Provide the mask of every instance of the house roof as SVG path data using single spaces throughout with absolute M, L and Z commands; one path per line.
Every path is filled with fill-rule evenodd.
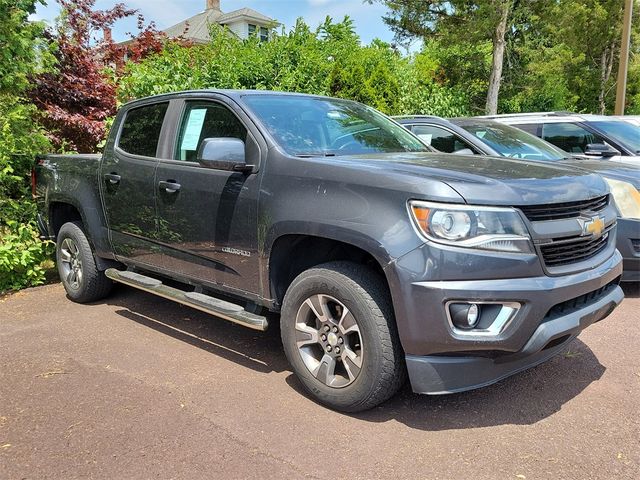
M 243 8 L 228 13 L 224 13 L 216 9 L 209 9 L 185 20 L 164 30 L 168 37 L 178 37 L 183 36 L 197 43 L 206 43 L 210 40 L 209 29 L 209 25 L 216 23 L 221 24 L 233 23 L 234 20 L 247 19 L 263 24 L 276 23 L 275 20 L 268 17 L 250 8 Z
M 275 20 L 260 13 L 250 8 L 245 7 L 231 12 L 222 14 L 217 21 L 220 23 L 228 23 L 237 18 L 246 17 L 265 23 L 274 23 Z

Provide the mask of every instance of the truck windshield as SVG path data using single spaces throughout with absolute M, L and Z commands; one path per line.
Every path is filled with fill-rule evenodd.
M 610 120 L 612 121 L 594 121 L 590 123 L 604 132 L 613 139 L 625 144 L 636 153 L 640 153 L 640 127 L 623 121 Z
M 376 153 L 414 152 L 432 151 L 415 136 L 374 109 L 355 102 L 318 97 L 290 95 L 249 94 L 243 96 L 243 100 L 256 115 L 282 148 L 292 156 L 334 156 Z
M 471 133 L 500 154 L 507 157 L 535 160 L 563 160 L 568 156 L 565 152 L 561 150 L 549 143 L 535 136 L 514 127 L 500 124 L 496 123 L 486 123 L 460 124 L 460 127 Z

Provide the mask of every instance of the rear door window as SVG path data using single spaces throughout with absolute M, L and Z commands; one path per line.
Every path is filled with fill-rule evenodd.
M 156 157 L 162 127 L 169 103 L 165 102 L 137 108 L 131 110 L 126 114 L 121 131 L 118 146 L 122 150 L 129 154 L 150 157 Z
M 423 140 L 426 144 L 431 146 L 441 152 L 448 153 L 452 153 L 464 149 L 469 149 L 474 150 L 469 144 L 465 142 L 457 135 L 443 128 L 433 125 L 414 125 L 410 128 L 414 134 Z
M 577 124 L 565 122 L 557 123 L 546 123 L 542 125 L 542 138 L 567 152 L 580 154 L 584 153 L 588 144 L 599 143 L 604 143 L 604 139 L 598 135 L 591 132 Z

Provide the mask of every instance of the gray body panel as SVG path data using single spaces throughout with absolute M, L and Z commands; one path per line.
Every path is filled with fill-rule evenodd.
M 50 222 L 52 209 L 57 205 L 71 205 L 79 212 L 88 234 L 89 239 L 97 254 L 106 258 L 114 258 L 109 238 L 106 220 L 100 197 L 100 190 L 99 171 L 101 155 L 84 154 L 82 155 L 49 155 L 44 159 L 39 161 L 36 171 L 38 180 L 36 191 L 36 200 L 41 217 L 44 219 L 41 233 L 44 238 L 55 238 L 55 233 Z

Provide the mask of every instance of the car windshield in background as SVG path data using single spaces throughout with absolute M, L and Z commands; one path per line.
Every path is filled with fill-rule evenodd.
M 289 95 L 250 94 L 243 96 L 243 100 L 258 117 L 281 147 L 289 154 L 297 156 L 334 156 L 376 153 L 416 152 L 430 151 L 422 142 L 406 130 L 375 110 L 355 102 L 316 97 Z
M 472 134 L 499 153 L 506 157 L 534 160 L 561 160 L 567 157 L 566 153 L 541 139 L 517 128 L 499 124 L 492 124 L 479 123 L 475 124 L 465 124 L 459 126 Z
M 640 153 L 640 127 L 623 121 L 593 121 L 589 123 L 606 133 L 609 136 L 617 140 L 626 145 L 636 153 Z

